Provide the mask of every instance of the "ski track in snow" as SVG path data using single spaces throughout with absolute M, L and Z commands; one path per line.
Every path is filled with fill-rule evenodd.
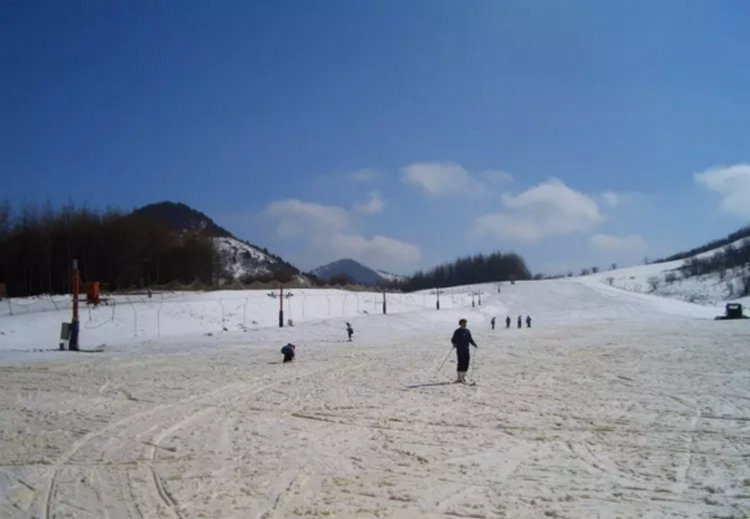
M 346 343 L 342 324 L 313 321 L 282 330 L 268 330 L 248 338 L 185 345 L 185 352 L 151 343 L 138 355 L 117 351 L 31 364 L 0 366 L 0 517 L 14 519 L 256 518 L 261 519 L 332 517 L 430 518 L 747 517 L 750 512 L 750 333 L 747 322 L 717 322 L 653 303 L 653 299 L 631 295 L 618 299 L 612 289 L 564 281 L 519 284 L 484 297 L 484 306 L 353 318 L 355 342 Z M 436 372 L 449 347 L 448 338 L 463 315 L 481 348 L 472 351 L 471 386 L 447 383 L 455 377 L 454 355 Z M 278 348 L 296 335 L 300 345 L 296 362 L 281 365 Z M 514 328 L 489 330 L 489 316 L 497 314 L 499 323 L 509 311 Z M 532 314 L 534 328 L 515 329 L 516 314 Z

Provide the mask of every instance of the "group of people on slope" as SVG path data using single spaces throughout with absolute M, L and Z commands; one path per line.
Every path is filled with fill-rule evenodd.
M 455 382 L 460 383 L 466 382 L 466 376 L 470 363 L 470 344 L 477 348 L 478 346 L 472 337 L 471 333 L 467 327 L 467 319 L 459 319 L 459 328 L 454 331 L 451 341 L 456 350 L 457 358 L 457 378 Z M 495 329 L 496 319 L 494 315 L 490 320 L 492 329 Z M 522 317 L 520 314 L 517 319 L 518 328 L 522 328 Z M 506 328 L 510 328 L 511 320 L 510 316 L 506 316 Z M 531 328 L 531 317 L 527 315 L 526 320 L 527 327 Z
M 462 383 L 466 381 L 466 375 L 468 371 L 470 362 L 470 346 L 479 347 L 473 339 L 470 331 L 467 327 L 467 319 L 459 319 L 459 327 L 454 331 L 451 342 L 457 353 L 457 383 Z M 281 348 L 284 363 L 290 362 L 294 360 L 296 351 L 296 344 L 289 343 Z M 347 322 L 347 333 L 350 341 L 353 334 L 353 329 L 350 323 Z
M 522 329 L 522 316 L 518 314 L 517 321 L 517 327 Z M 505 320 L 506 328 L 510 328 L 511 322 L 511 317 L 507 315 Z M 528 314 L 525 319 L 527 328 L 530 328 L 532 320 Z M 491 325 L 491 329 L 494 330 L 495 328 L 496 318 L 493 316 L 490 321 Z
M 289 343 L 284 346 L 280 350 L 283 356 L 283 363 L 290 362 L 294 360 L 296 352 L 296 344 Z M 352 325 L 348 322 L 346 322 L 346 330 L 349 342 L 351 342 L 354 331 Z
M 462 318 L 458 321 L 459 326 L 454 332 L 451 339 L 451 343 L 456 350 L 457 360 L 457 376 L 456 383 L 462 383 L 466 382 L 466 377 L 470 363 L 470 346 L 478 347 L 472 336 L 470 331 L 467 327 L 467 320 Z M 296 345 L 289 343 L 281 348 L 284 363 L 290 362 L 294 360 L 296 351 Z M 351 341 L 354 331 L 350 323 L 346 322 L 346 329 L 349 341 Z M 510 317 L 506 317 L 506 327 L 510 327 Z M 527 326 L 530 328 L 531 318 L 527 316 Z M 492 327 L 494 330 L 495 320 L 495 316 L 491 320 Z M 519 314 L 518 321 L 518 326 L 521 327 L 521 317 Z

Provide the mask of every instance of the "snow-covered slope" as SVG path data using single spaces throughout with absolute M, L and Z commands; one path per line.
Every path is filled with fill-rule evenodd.
M 681 268 L 692 259 L 685 259 L 637 266 L 596 273 L 580 278 L 585 282 L 603 283 L 613 287 L 629 291 L 644 293 L 683 300 L 701 304 L 714 305 L 729 301 L 750 304 L 750 296 L 739 297 L 744 286 L 744 278 L 750 274 L 746 269 L 727 270 L 722 277 L 718 272 L 696 276 L 684 276 Z M 725 246 L 693 256 L 699 259 L 706 259 L 723 250 Z M 736 247 L 744 243 L 748 239 L 740 239 L 731 245 Z
M 662 297 L 648 287 L 684 263 L 680 261 L 617 270 L 579 278 L 508 283 L 490 283 L 402 294 L 321 289 L 285 289 L 281 304 L 276 290 L 255 290 L 118 295 L 101 306 L 80 308 L 81 347 L 98 353 L 57 351 L 60 323 L 71 319 L 71 296 L 0 300 L 0 423 L 8 425 L 0 431 L 0 517 L 357 517 L 421 518 L 466 517 L 535 519 L 541 517 L 747 517 L 750 470 L 747 459 L 749 403 L 750 320 L 714 321 L 723 305 L 690 303 L 691 294 L 710 294 L 715 282 L 707 278 L 672 282 L 674 297 Z M 473 351 L 468 377 L 476 386 L 454 384 L 456 364 L 450 338 L 459 318 L 466 318 L 479 348 Z M 264 255 L 230 240 L 216 243 L 234 263 L 264 264 Z M 297 345 L 295 362 L 282 365 L 279 349 L 289 341 Z M 354 341 L 347 341 L 345 323 L 354 325 Z M 516 327 L 517 317 L 532 319 L 532 326 Z M 286 325 L 278 328 L 280 304 Z
M 439 312 L 434 293 L 387 294 L 388 315 L 381 314 L 382 293 L 290 289 L 282 307 L 295 326 L 277 327 L 277 292 L 265 290 L 119 296 L 107 306 L 81 310 L 81 345 L 87 349 L 106 343 L 101 353 L 55 352 L 61 321 L 70 319 L 70 298 L 33 298 L 0 302 L 0 517 L 12 519 L 35 517 L 252 517 L 517 518 L 746 517 L 750 474 L 747 458 L 749 401 L 750 321 L 713 321 L 719 309 L 616 288 L 590 278 L 505 283 L 500 294 L 495 283 L 441 290 Z M 459 318 L 466 318 L 479 348 L 473 351 L 469 374 L 476 386 L 453 384 L 457 363 L 449 340 Z M 532 316 L 532 328 L 490 328 L 490 317 L 506 317 Z M 282 365 L 279 349 L 288 342 L 296 344 L 297 360 Z M 346 341 L 345 322 L 355 327 L 353 342 Z M 473 306 L 471 294 L 480 292 L 482 304 Z
M 184 204 L 167 201 L 148 205 L 134 211 L 133 214 L 160 221 L 173 231 L 181 235 L 190 235 L 197 234 L 211 239 L 217 252 L 220 263 L 221 274 L 218 279 L 219 284 L 226 285 L 236 280 L 246 282 L 258 277 L 267 277 L 283 269 L 296 270 L 287 265 L 277 256 L 272 255 L 251 244 L 236 239 L 229 231 L 218 225 L 207 215 Z
M 223 269 L 235 279 L 240 280 L 247 277 L 254 277 L 272 274 L 274 268 L 279 266 L 280 264 L 275 258 L 255 247 L 231 237 L 216 237 L 212 240 L 221 260 Z

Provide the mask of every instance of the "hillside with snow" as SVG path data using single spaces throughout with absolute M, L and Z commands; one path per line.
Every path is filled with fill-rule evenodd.
M 700 304 L 715 305 L 732 301 L 750 305 L 750 295 L 746 295 L 746 287 L 750 287 L 750 270 L 744 266 L 695 275 L 690 275 L 690 265 L 693 260 L 709 260 L 727 249 L 723 246 L 683 259 L 600 272 L 587 276 L 589 280 L 593 280 L 628 291 L 644 293 L 683 300 Z M 734 249 L 748 246 L 750 239 L 744 238 L 728 244 Z
M 94 353 L 57 351 L 60 323 L 70 319 L 70 297 L 41 297 L 0 301 L 0 424 L 0 516 L 10 519 L 37 517 L 219 517 L 223 518 L 328 517 L 434 518 L 745 517 L 750 513 L 749 417 L 750 413 L 750 320 L 715 321 L 722 304 L 697 304 L 618 287 L 594 276 L 579 278 L 476 285 L 404 294 L 292 288 L 280 302 L 274 290 L 138 294 L 114 297 L 105 305 L 81 308 L 81 347 Z M 450 340 L 459 318 L 466 318 L 479 348 L 473 351 L 468 377 L 475 385 L 454 384 L 456 363 Z M 621 273 L 622 279 L 647 279 L 658 268 L 652 264 Z M 290 342 L 296 345 L 297 360 L 282 365 L 280 347 Z M 517 327 L 515 318 L 529 316 L 532 327 Z M 347 341 L 346 321 L 354 327 L 353 341 Z M 277 327 L 280 304 L 286 326 Z
M 278 269 L 279 265 L 278 259 L 252 245 L 248 244 L 230 236 L 231 237 L 216 237 L 212 239 L 223 269 L 230 279 L 224 279 L 225 282 L 270 276 Z
M 165 201 L 145 206 L 136 210 L 132 214 L 161 222 L 174 232 L 183 235 L 197 234 L 211 238 L 219 265 L 219 273 L 216 280 L 219 285 L 229 285 L 236 281 L 248 283 L 258 279 L 270 278 L 282 271 L 287 271 L 298 276 L 299 280 L 304 283 L 308 281 L 304 277 L 299 275 L 298 270 L 279 257 L 259 247 L 238 239 L 203 213 L 184 204 Z

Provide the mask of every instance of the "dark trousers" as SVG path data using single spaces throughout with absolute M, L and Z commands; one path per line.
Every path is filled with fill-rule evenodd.
M 460 372 L 467 372 L 469 367 L 470 359 L 470 351 L 468 346 L 465 347 L 460 346 L 456 347 L 457 355 L 457 364 L 458 362 L 457 371 Z
M 289 362 L 294 360 L 294 354 L 292 353 L 288 354 L 284 354 L 283 362 Z

